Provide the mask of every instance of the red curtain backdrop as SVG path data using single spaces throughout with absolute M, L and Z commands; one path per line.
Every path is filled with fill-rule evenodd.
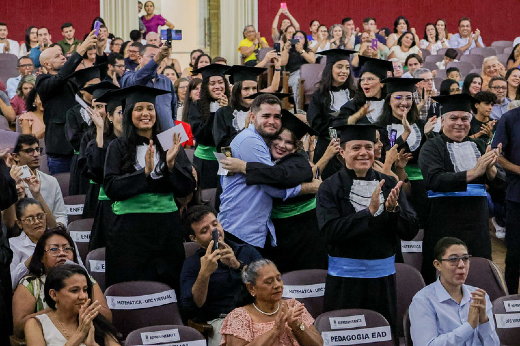
M 316 19 L 329 27 L 333 24 L 340 23 L 344 17 L 353 17 L 356 26 L 362 30 L 362 20 L 366 17 L 376 17 L 378 28 L 388 27 L 393 32 L 393 22 L 397 16 L 403 15 L 409 20 L 411 27 L 415 28 L 420 39 L 423 39 L 425 23 L 434 22 L 439 18 L 447 19 L 449 33 L 457 33 L 458 20 L 463 16 L 470 17 L 472 21 L 472 29 L 480 29 L 484 43 L 488 45 L 497 40 L 512 40 L 520 35 L 520 23 L 518 19 L 520 14 L 520 2 L 516 0 L 502 0 L 498 1 L 478 0 L 426 0 L 406 1 L 384 0 L 375 1 L 359 0 L 258 0 L 258 9 L 259 29 L 260 33 L 272 42 L 270 33 L 272 22 L 282 2 L 286 2 L 289 11 L 299 23 L 302 30 L 309 34 L 309 24 L 311 20 Z M 281 19 L 286 18 L 282 14 Z
M 21 42 L 23 42 L 26 28 L 32 25 L 38 27 L 44 26 L 48 28 L 52 37 L 52 42 L 56 42 L 63 39 L 61 32 L 61 25 L 66 22 L 71 22 L 74 26 L 76 30 L 75 38 L 83 39 L 84 35 L 88 32 L 95 17 L 99 16 L 100 10 L 100 0 L 6 0 L 0 7 L 0 22 L 5 22 L 8 26 L 9 33 L 8 38 Z

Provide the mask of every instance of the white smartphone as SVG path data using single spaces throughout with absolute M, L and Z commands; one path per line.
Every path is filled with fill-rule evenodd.
M 32 174 L 28 166 L 26 165 L 25 165 L 21 167 L 22 169 L 22 174 L 20 178 L 23 179 L 28 178 L 32 176 Z

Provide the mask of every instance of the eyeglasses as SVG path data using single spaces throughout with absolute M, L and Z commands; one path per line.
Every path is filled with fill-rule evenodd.
M 401 70 L 404 68 L 401 66 L 394 66 L 393 69 L 396 70 Z
M 393 95 L 392 98 L 393 98 L 398 101 L 399 101 L 403 102 L 401 101 L 411 102 L 413 98 L 412 96 Z
M 33 154 L 35 151 L 39 154 L 41 154 L 43 150 L 43 148 L 41 147 L 37 147 L 33 148 L 21 149 L 18 151 L 23 152 L 24 152 L 29 155 L 33 155 Z
M 460 262 L 462 260 L 464 265 L 466 265 L 469 263 L 470 259 L 473 256 L 469 255 L 462 255 L 464 256 L 456 257 L 452 257 L 445 259 L 439 259 L 440 262 L 447 261 L 452 266 L 457 266 Z
M 366 81 L 367 82 L 372 82 L 380 79 L 376 78 L 377 77 L 367 77 L 365 78 L 360 78 L 360 82 L 362 83 Z
M 433 82 L 434 79 L 432 78 L 428 78 L 430 79 L 423 79 L 424 82 Z
M 498 90 L 507 90 L 507 86 L 495 86 L 491 87 L 491 89 Z
M 44 250 L 44 252 L 48 252 L 52 255 L 51 256 L 57 257 L 62 251 L 67 254 L 74 253 L 75 249 L 72 247 L 64 247 L 60 248 L 56 247 L 52 247 L 47 250 Z
M 25 68 L 34 67 L 34 65 L 32 64 L 24 64 L 22 65 L 17 66 L 20 68 Z
M 295 36 L 292 38 L 297 39 L 304 39 L 304 37 L 302 36 Z
M 46 213 L 40 213 L 35 216 L 30 216 L 20 220 L 21 221 L 31 225 L 36 223 L 36 221 L 41 221 L 46 217 Z

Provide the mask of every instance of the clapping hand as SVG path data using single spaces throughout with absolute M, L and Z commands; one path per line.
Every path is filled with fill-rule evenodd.
M 153 146 L 153 140 L 150 140 L 149 145 L 149 146 L 145 155 L 145 175 L 148 177 L 154 169 L 155 165 L 154 154 L 155 154 L 155 150 Z
M 304 305 L 302 304 L 296 304 L 296 301 L 293 297 L 292 299 L 284 301 L 283 304 L 287 304 L 287 323 L 292 330 L 298 330 L 300 325 L 302 322 L 302 315 L 304 311 Z
M 374 214 L 379 210 L 380 204 L 380 195 L 381 189 L 385 181 L 385 179 L 381 180 L 379 184 L 374 191 L 371 197 L 371 201 L 369 206 L 369 210 L 372 215 L 376 215 Z
M 218 99 L 219 107 L 223 107 L 228 105 L 228 99 L 226 95 L 225 94 L 221 94 L 221 97 Z
M 77 332 L 78 332 L 86 338 L 90 332 L 92 326 L 92 322 L 99 313 L 101 307 L 100 303 L 96 300 L 91 305 L 91 299 L 87 299 L 87 301 L 81 307 L 79 313 Z
M 424 133 L 427 134 L 431 132 L 435 126 L 437 121 L 437 116 L 433 116 L 427 121 L 424 127 Z
M 406 166 L 409 160 L 412 159 L 413 155 L 410 153 L 405 153 L 405 149 L 404 148 L 399 152 L 396 162 L 395 160 L 395 165 L 396 169 L 404 169 Z
M 166 154 L 166 159 L 168 167 L 169 170 L 172 171 L 175 163 L 176 156 L 178 155 L 181 145 L 181 137 L 180 133 L 174 133 L 173 136 L 173 147 L 168 150 Z
M 385 209 L 388 211 L 394 211 L 398 204 L 398 199 L 400 191 L 400 189 L 403 183 L 402 181 L 399 181 L 396 186 L 392 189 L 385 202 Z

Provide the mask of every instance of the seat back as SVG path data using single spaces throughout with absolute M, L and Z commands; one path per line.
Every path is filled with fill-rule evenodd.
M 459 70 L 461 74 L 461 75 L 466 76 L 470 73 L 471 70 L 477 67 L 472 63 L 468 62 L 464 62 L 458 61 L 459 62 L 452 61 L 454 62 L 451 62 L 446 65 L 446 69 L 450 68 L 451 67 L 457 67 Z
M 184 242 L 185 256 L 187 258 L 191 256 L 196 253 L 196 252 L 200 247 L 200 245 L 198 243 L 189 241 L 191 242 Z
M 415 268 L 407 264 L 401 263 L 396 263 L 396 281 L 397 303 L 397 321 L 403 321 L 404 316 L 407 312 L 413 298 L 418 291 L 425 287 L 425 283 L 420 272 Z M 401 337 L 405 335 L 402 324 L 398 322 L 398 335 Z
M 18 77 L 19 73 L 17 69 L 18 61 L 18 57 L 13 54 L 5 53 L 0 55 L 0 78 L 6 85 L 9 78 Z
M 439 69 L 435 62 L 424 62 L 423 67 L 424 68 L 431 70 L 429 71 L 437 70 Z
M 210 205 L 214 208 L 215 207 L 216 195 L 216 188 L 210 188 L 206 189 L 202 189 L 201 192 L 203 201 L 209 201 Z
M 505 66 L 507 66 L 507 62 L 510 54 L 506 54 L 502 53 L 503 54 L 498 54 L 497 57 L 500 63 L 501 63 Z
M 409 317 L 409 311 L 407 310 L 403 318 L 403 324 L 404 334 L 405 346 L 413 346 L 413 343 L 411 337 L 411 323 Z
M 102 291 L 104 292 L 106 288 L 105 281 L 105 258 L 106 248 L 102 247 L 104 248 L 99 248 L 89 252 L 86 257 L 86 263 L 85 261 L 86 268 L 90 274 L 97 282 Z
M 519 293 L 514 295 L 509 295 L 498 298 L 493 301 L 493 312 L 495 319 L 495 325 L 497 334 L 500 340 L 501 345 L 506 346 L 518 345 L 518 340 L 520 340 L 520 326 L 518 322 L 520 319 L 520 297 Z
M 513 47 L 513 41 L 495 41 L 491 43 L 491 47 Z
M 113 324 L 122 334 L 124 339 L 132 331 L 140 328 L 152 326 L 169 324 L 182 325 L 175 292 L 172 288 L 163 283 L 151 281 L 131 281 L 119 283 L 112 285 L 106 289 L 105 294 L 107 300 L 108 306 L 112 312 Z
M 69 224 L 74 221 L 79 220 L 83 218 L 83 215 L 82 217 L 85 201 L 86 195 L 73 195 L 64 197 L 64 202 L 67 214 Z
M 472 257 L 470 263 L 470 269 L 465 283 L 469 285 L 484 289 L 489 296 L 492 302 L 500 297 L 508 295 L 508 292 L 503 273 L 495 263 L 487 259 L 478 257 Z
M 437 54 L 435 55 L 429 55 L 425 57 L 424 62 L 431 62 L 436 63 L 441 61 L 445 58 L 443 57 L 445 56 Z
M 460 60 L 462 62 L 467 62 L 471 63 L 476 67 L 474 68 L 481 67 L 485 57 L 479 54 L 470 54 L 466 55 L 463 55 Z
M 323 72 L 325 65 L 319 64 L 303 64 L 300 70 L 300 78 L 302 82 L 301 88 L 301 92 L 303 92 L 303 104 L 308 104 L 313 94 L 316 89 L 316 84 L 320 81 L 322 72 Z
M 502 54 L 506 54 L 510 55 L 512 52 L 514 48 L 513 46 L 509 46 L 511 47 L 506 47 L 502 53 Z
M 265 48 L 261 48 L 257 56 L 257 61 L 259 62 L 263 60 L 267 54 L 269 52 L 273 50 L 275 48 L 269 47 Z M 266 67 L 272 63 L 270 62 L 268 62 L 265 67 Z
M 471 72 L 468 73 L 476 73 L 480 75 L 482 75 L 482 69 L 480 68 L 475 68 L 469 71 Z
M 323 304 L 326 278 L 327 276 L 327 270 L 319 269 L 309 269 L 307 270 L 300 270 L 288 272 L 282 275 L 282 279 L 284 283 L 283 298 L 294 298 L 305 305 L 310 314 L 315 318 L 323 312 Z
M 88 253 L 88 249 L 90 238 L 90 236 L 94 220 L 93 218 L 87 218 L 74 221 L 68 225 L 67 230 L 74 241 L 79 252 L 79 255 L 84 263 L 86 261 L 86 257 Z
M 166 344 L 170 345 L 179 342 L 186 346 L 206 346 L 206 341 L 203 335 L 193 328 L 182 325 L 158 325 L 160 326 L 155 326 L 140 328 L 129 333 L 124 344 L 126 346 L 147 345 L 151 344 L 158 345 Z
M 421 49 L 423 59 L 427 57 L 432 55 L 430 51 L 427 49 Z
M 40 156 L 40 165 L 39 170 L 44 173 L 46 174 L 50 174 L 47 162 L 47 155 L 44 154 Z
M 381 315 L 375 311 L 363 309 L 344 309 L 327 312 L 322 314 L 317 317 L 314 324 L 317 330 L 321 333 L 325 345 L 351 345 L 366 344 L 382 346 L 394 346 L 390 325 L 387 320 Z
M 497 55 L 497 51 L 492 47 L 475 47 L 470 50 L 470 54 L 479 54 L 485 57 Z
M 423 241 L 424 235 L 424 229 L 420 229 L 419 231 L 412 241 L 401 241 L 401 250 L 403 258 L 404 263 L 410 265 L 419 271 L 421 271 L 423 259 L 422 248 Z M 438 85 L 436 80 L 436 86 L 439 90 L 440 86 L 440 82 Z
M 69 196 L 70 175 L 70 172 L 62 172 L 64 173 L 60 173 L 53 175 L 57 180 L 63 197 Z
M 439 69 L 438 68 L 437 73 L 435 77 L 437 78 L 446 79 L 446 70 L 444 69 Z
M 184 149 L 185 152 L 188 157 L 188 159 L 191 161 L 189 162 L 193 162 L 194 153 L 194 149 Z

